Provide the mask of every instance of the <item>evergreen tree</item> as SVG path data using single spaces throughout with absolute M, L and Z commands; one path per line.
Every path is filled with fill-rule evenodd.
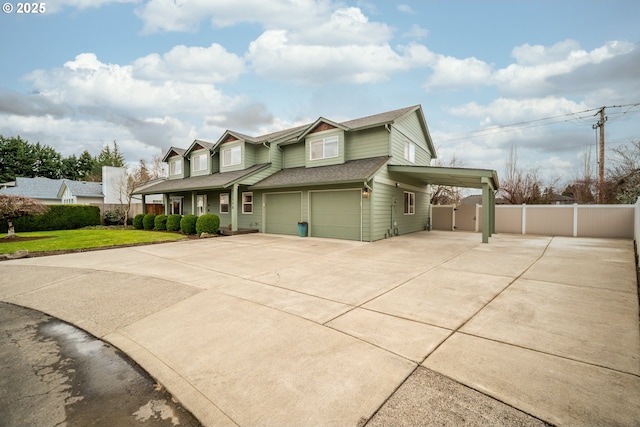
M 35 173 L 33 167 L 37 160 L 37 155 L 34 147 L 26 141 L 22 140 L 20 136 L 6 138 L 0 135 L 0 182 L 14 181 L 17 176 L 24 177 L 34 177 Z
M 95 163 L 92 165 L 92 169 L 89 175 L 89 180 L 99 182 L 102 180 L 102 167 L 105 166 L 121 167 L 125 166 L 125 161 L 124 156 L 120 151 L 116 141 L 114 140 L 112 149 L 108 144 L 104 146 L 102 150 L 95 159 Z
M 62 176 L 62 158 L 60 153 L 48 146 L 43 146 L 38 142 L 35 146 L 34 150 L 36 155 L 36 160 L 32 168 L 34 176 L 55 179 L 60 179 Z

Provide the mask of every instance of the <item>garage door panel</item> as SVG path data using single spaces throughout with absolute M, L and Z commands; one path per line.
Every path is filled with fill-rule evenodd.
M 361 199 L 359 190 L 316 192 L 311 193 L 311 235 L 317 237 L 339 238 L 343 239 L 360 240 L 361 208 Z
M 297 222 L 301 220 L 301 193 L 274 193 L 272 194 L 267 194 L 265 198 L 265 233 L 283 234 L 296 235 L 298 234 Z

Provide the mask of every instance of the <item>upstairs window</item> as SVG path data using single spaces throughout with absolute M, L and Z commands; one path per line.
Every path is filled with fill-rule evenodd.
M 232 147 L 226 148 L 222 150 L 222 166 L 230 166 L 237 165 L 241 164 L 242 160 L 241 155 L 241 146 L 236 146 Z
M 170 175 L 177 175 L 182 173 L 182 161 L 180 160 L 175 160 L 170 162 Z
M 404 145 L 404 158 L 410 162 L 415 164 L 415 144 L 412 142 L 405 140 Z
M 332 137 L 329 137 L 318 140 L 311 141 L 310 146 L 310 160 L 318 160 L 322 159 L 338 157 L 339 153 L 339 139 L 336 135 Z
M 205 153 L 194 156 L 192 160 L 192 166 L 194 171 L 201 171 L 206 170 L 208 165 L 207 162 L 207 154 L 206 155 Z
M 411 192 L 404 192 L 404 214 L 407 214 L 411 215 L 415 214 L 415 193 Z

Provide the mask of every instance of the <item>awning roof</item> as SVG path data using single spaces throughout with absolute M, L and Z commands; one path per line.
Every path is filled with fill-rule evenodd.
M 401 173 L 414 179 L 428 184 L 459 187 L 470 188 L 483 188 L 483 184 L 488 184 L 495 192 L 499 187 L 499 181 L 496 171 L 487 169 L 456 168 L 448 167 L 422 166 L 388 165 L 388 169 L 390 173 Z

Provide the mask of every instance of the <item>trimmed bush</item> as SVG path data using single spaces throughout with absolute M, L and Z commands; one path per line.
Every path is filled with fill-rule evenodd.
M 143 224 L 143 220 L 145 216 L 145 214 L 137 214 L 133 219 L 133 225 L 135 229 L 141 230 L 144 228 Z
M 120 225 L 124 224 L 124 211 L 119 207 L 113 210 L 107 211 L 104 214 L 104 224 L 108 226 L 109 225 Z
M 146 214 L 143 219 L 143 226 L 144 230 L 153 230 L 153 229 L 155 225 L 155 219 L 156 215 L 154 214 Z
M 220 220 L 218 216 L 214 214 L 205 214 L 198 217 L 195 225 L 196 229 L 196 234 L 200 235 L 203 232 L 211 234 L 217 234 L 220 224 Z
M 166 231 L 167 217 L 166 215 L 162 214 L 156 216 L 154 221 L 155 229 L 159 231 Z
M 195 234 L 196 232 L 196 222 L 198 217 L 195 215 L 188 214 L 183 216 L 180 222 L 180 226 L 182 233 L 187 234 Z
M 83 205 L 49 205 L 49 209 L 45 214 L 34 216 L 27 216 L 15 219 L 13 222 L 16 232 L 44 231 L 57 230 L 77 229 L 83 227 L 101 225 L 101 219 L 100 210 L 98 206 Z M 7 220 L 4 220 L 0 222 L 0 233 L 6 233 L 8 228 Z
M 171 214 L 167 217 L 166 226 L 166 230 L 169 231 L 180 231 L 180 224 L 182 217 L 181 215 L 177 214 Z

